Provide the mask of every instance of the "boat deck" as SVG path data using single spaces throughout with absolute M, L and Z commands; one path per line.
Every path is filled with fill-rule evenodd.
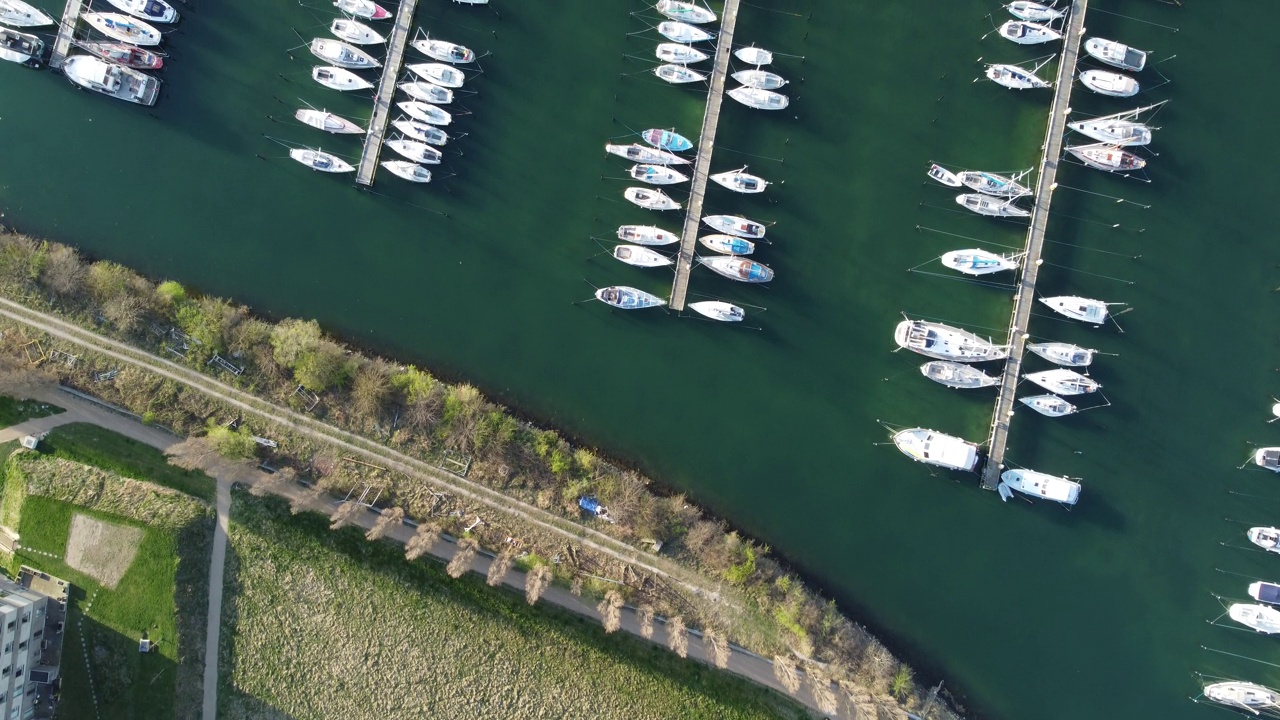
M 87 6 L 89 0 L 67 0 L 61 20 L 58 34 L 49 61 L 49 67 L 54 70 L 60 69 L 72 47 L 75 31 L 81 14 Z
M 356 181 L 360 185 L 369 186 L 373 183 L 390 116 L 392 101 L 396 88 L 396 81 L 402 65 L 412 26 L 417 0 L 400 0 L 393 27 L 388 40 L 388 51 L 383 67 L 382 75 L 375 94 L 375 103 L 361 157 L 357 168 Z
M 993 413 L 988 443 L 988 458 L 982 472 L 982 488 L 990 490 L 996 489 L 1002 471 L 1015 404 L 1017 386 L 1026 347 L 1026 334 L 1035 299 L 1035 291 L 1059 160 L 1061 154 L 1073 83 L 1073 76 L 1079 54 L 1088 0 L 1075 0 L 1064 33 L 1064 45 L 1060 61 L 1038 178 L 1034 195 L 1035 201 L 1024 250 L 1025 254 L 1011 318 L 1008 340 L 1009 352 Z
M 691 188 L 669 304 L 676 311 L 684 310 L 690 274 L 692 270 L 704 198 L 709 178 L 710 165 L 729 66 L 729 58 L 733 48 L 733 38 L 740 0 L 726 0 L 722 15 L 721 29 L 717 39 L 717 45 L 707 105 L 698 141 Z

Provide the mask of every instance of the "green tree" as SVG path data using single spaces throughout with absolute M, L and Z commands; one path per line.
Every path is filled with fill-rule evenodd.
M 8 285 L 26 285 L 38 279 L 47 254 L 47 243 L 40 243 L 20 235 L 8 235 L 0 245 L 0 280 Z
M 238 429 L 233 430 L 210 419 L 207 429 L 207 436 L 221 455 L 234 459 L 249 459 L 255 457 L 258 447 L 247 427 L 241 424 Z
M 156 289 L 156 293 L 163 303 L 170 305 L 176 306 L 180 305 L 186 301 L 187 297 L 185 288 L 178 282 L 170 280 L 160 283 Z
M 317 393 L 329 389 L 343 386 L 350 378 L 355 369 L 355 361 L 348 358 L 341 347 L 329 341 L 320 340 L 312 349 L 301 356 L 294 367 L 295 379 L 307 389 Z
M 391 379 L 391 384 L 403 394 L 407 404 L 414 404 L 428 400 L 437 381 L 429 374 L 410 364 L 401 372 L 394 375 Z
M 121 265 L 106 261 L 100 261 L 90 266 L 86 280 L 91 297 L 98 305 L 103 316 L 124 332 L 132 331 L 151 309 L 154 294 L 150 285 L 145 279 Z
M 273 356 L 276 363 L 283 367 L 296 370 L 300 361 L 317 347 L 321 341 L 321 331 L 317 322 L 313 320 L 286 319 L 277 324 L 271 333 L 270 340 L 273 350 Z

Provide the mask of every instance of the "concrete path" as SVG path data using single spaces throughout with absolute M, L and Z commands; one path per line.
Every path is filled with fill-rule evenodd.
M 231 483 L 219 479 L 217 483 L 216 510 L 217 517 L 209 573 L 209 587 L 203 694 L 202 720 L 217 720 L 218 657 L 223 591 L 225 559 L 228 537 L 229 514 L 231 502 Z

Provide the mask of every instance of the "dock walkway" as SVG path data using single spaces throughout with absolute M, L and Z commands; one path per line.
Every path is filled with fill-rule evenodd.
M 80 16 L 87 4 L 87 0 L 67 0 L 61 20 L 58 34 L 53 47 L 49 62 L 49 67 L 54 70 L 60 69 L 71 49 L 73 43 L 74 35 Z
M 410 33 L 417 0 L 401 0 L 389 39 L 389 48 L 383 67 L 382 77 L 376 91 L 374 108 L 357 171 L 356 182 L 360 185 L 369 186 L 373 183 L 389 119 L 391 104 L 396 88 L 396 82 L 403 60 Z
M 1011 319 L 1008 340 L 1009 354 L 993 413 L 988 444 L 988 458 L 982 473 L 982 488 L 995 490 L 1002 472 L 1010 427 L 1014 413 L 1015 397 L 1025 351 L 1027 330 L 1035 299 L 1035 290 L 1053 193 L 1056 186 L 1056 173 L 1061 153 L 1075 70 L 1083 33 L 1088 0 L 1075 0 L 1068 23 L 1064 31 L 1064 45 L 1059 67 L 1035 193 L 1035 202 L 1027 237 L 1020 278 Z
M 685 221 L 683 227 L 679 252 L 669 305 L 674 311 L 684 310 L 689 279 L 692 269 L 704 198 L 710 172 L 710 166 L 733 44 L 733 39 L 740 0 L 726 0 L 722 15 L 721 29 L 717 39 L 717 45 L 707 105 L 700 133 Z

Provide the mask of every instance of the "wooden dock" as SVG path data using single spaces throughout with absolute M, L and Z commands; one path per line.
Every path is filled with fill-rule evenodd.
M 996 490 L 1003 469 L 1009 431 L 1014 413 L 1016 390 L 1021 373 L 1029 321 L 1035 301 L 1035 290 L 1053 193 L 1056 186 L 1056 172 L 1061 154 L 1075 70 L 1083 32 L 1088 0 L 1075 0 L 1064 34 L 1064 47 L 1061 56 L 1035 193 L 1035 199 L 1007 341 L 1009 352 L 993 413 L 988 443 L 988 458 L 982 472 L 982 488 Z
M 382 76 L 375 94 L 375 103 L 359 164 L 357 168 L 356 183 L 367 187 L 373 184 L 388 123 L 397 80 L 409 40 L 417 0 L 401 0 L 389 39 L 389 48 L 383 67 Z
M 49 62 L 49 67 L 54 70 L 60 69 L 64 61 L 72 48 L 75 30 L 82 12 L 86 7 L 88 0 L 67 0 L 61 20 L 58 34 L 53 47 Z
M 726 0 L 722 15 L 707 105 L 700 133 L 692 180 L 692 186 L 686 208 L 687 212 L 682 232 L 679 252 L 669 305 L 676 311 L 684 310 L 690 273 L 692 269 L 704 198 L 710 172 L 710 166 L 733 44 L 733 39 L 740 0 Z

